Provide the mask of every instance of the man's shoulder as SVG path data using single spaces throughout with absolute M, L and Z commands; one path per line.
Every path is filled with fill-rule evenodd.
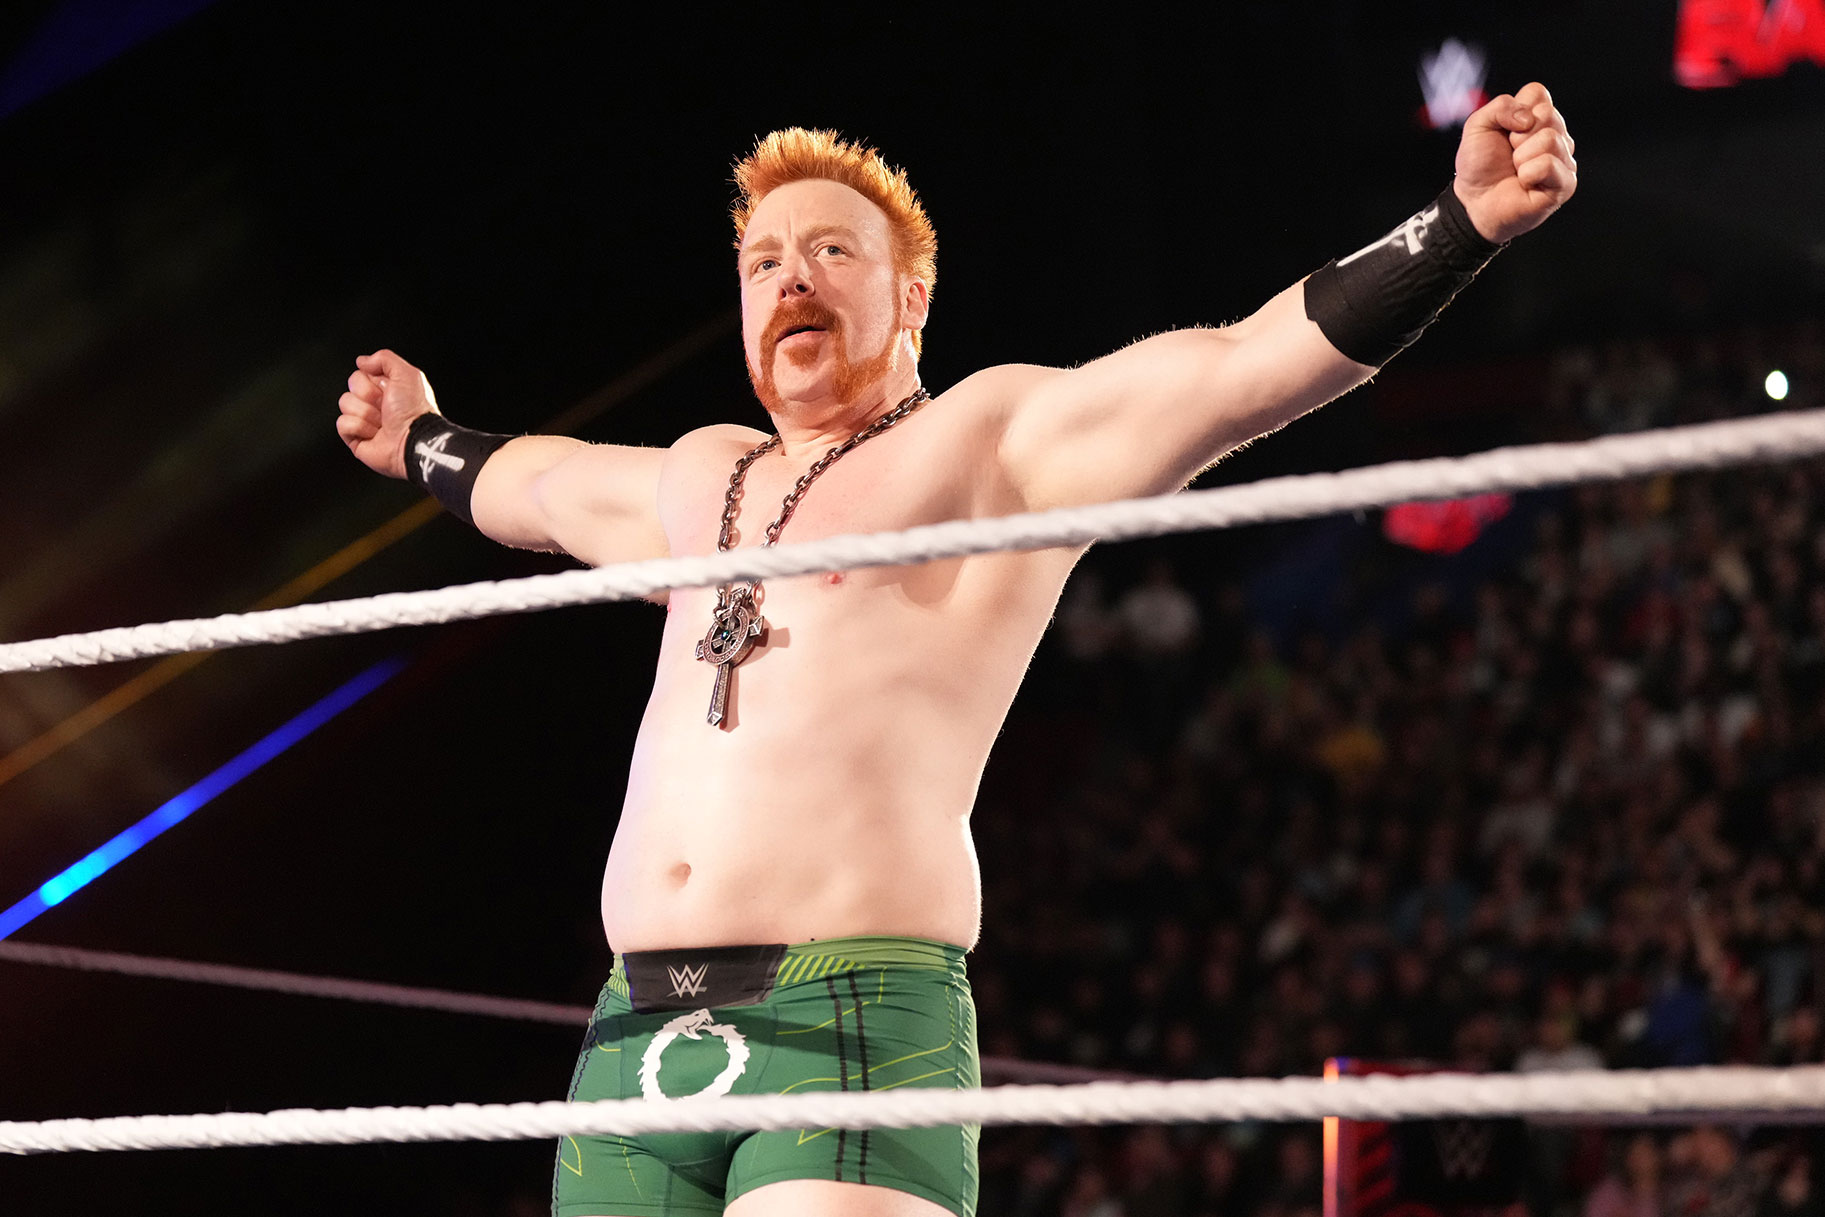
M 1048 379 L 1059 374 L 1056 369 L 1034 365 L 1004 364 L 989 367 L 973 373 L 936 395 L 929 410 L 935 416 L 944 420 L 946 425 L 933 429 L 946 435 L 946 442 L 978 442 L 997 447 L 1011 419 L 1019 413 L 1020 406 L 1034 396 L 1036 389 Z
M 661 498 L 702 485 L 705 478 L 713 482 L 726 481 L 729 471 L 739 457 L 766 439 L 767 435 L 753 428 L 735 424 L 715 424 L 694 429 L 682 435 L 666 449 L 660 476 Z
M 986 407 L 1013 403 L 1033 387 L 1059 374 L 1059 369 L 1032 364 L 1002 364 L 983 369 L 965 378 L 939 395 L 937 400 L 960 402 Z
M 671 444 L 670 451 L 679 455 L 690 455 L 706 452 L 719 452 L 726 449 L 739 448 L 745 452 L 765 440 L 769 435 L 752 427 L 738 424 L 712 424 L 686 432 Z
M 713 424 L 686 432 L 666 448 L 658 480 L 658 510 L 674 553 L 693 552 L 688 546 L 703 540 L 693 532 L 710 522 L 706 545 L 715 544 L 714 512 L 706 509 L 711 502 L 720 502 L 737 459 L 769 436 L 753 428 L 734 424 Z

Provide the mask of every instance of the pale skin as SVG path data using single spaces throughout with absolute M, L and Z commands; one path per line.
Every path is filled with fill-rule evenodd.
M 968 822 L 987 755 L 1080 548 L 978 556 L 918 566 L 769 581 L 761 607 L 773 630 L 738 668 L 725 727 L 705 722 L 714 670 L 692 653 L 712 620 L 713 588 L 671 592 L 652 694 L 639 732 L 601 896 L 604 927 L 616 951 L 809 940 L 849 935 L 913 936 L 972 946 L 979 932 L 980 882 Z M 1341 356 L 1307 317 L 1297 284 L 1233 326 L 1162 333 L 1072 370 L 1006 365 L 975 373 L 830 468 L 802 500 L 784 542 L 1173 492 L 1236 446 L 1280 427 L 1364 381 L 1376 370 Z M 737 521 L 739 546 L 759 545 L 787 490 L 814 460 L 908 396 L 918 383 L 911 335 L 927 321 L 927 285 L 896 270 L 885 213 L 846 185 L 810 179 L 777 188 L 757 204 L 738 259 L 745 353 L 755 374 L 771 370 L 775 399 L 768 413 L 783 443 L 750 467 Z M 591 565 L 712 552 L 733 464 L 767 433 L 728 424 L 693 431 L 663 450 L 536 436 L 513 439 L 483 466 L 471 503 L 477 527 L 507 546 L 564 551 Z M 1486 104 L 1465 126 L 1454 187 L 1481 234 L 1504 242 L 1544 222 L 1576 189 L 1574 146 L 1545 87 L 1533 84 Z M 386 349 L 357 359 L 337 429 L 356 456 L 376 471 L 402 478 L 406 427 L 436 403 L 423 373 Z M 945 1212 L 924 1199 L 883 1188 L 805 1179 L 758 1188 L 728 1205 L 733 1217 L 843 1213 L 884 1217 Z M 843 334 L 809 333 L 766 348 L 761 338 L 776 311 L 809 298 L 834 311 Z M 839 391 L 841 354 L 858 364 L 892 346 L 894 365 L 847 395 Z

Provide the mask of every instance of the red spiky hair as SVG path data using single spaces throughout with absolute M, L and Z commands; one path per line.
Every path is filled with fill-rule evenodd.
M 791 128 L 775 131 L 758 140 L 752 152 L 734 164 L 734 180 L 741 194 L 731 209 L 736 233 L 735 247 L 739 250 L 754 209 L 769 192 L 791 182 L 809 179 L 827 179 L 852 188 L 880 208 L 888 220 L 896 269 L 901 274 L 923 281 L 929 294 L 935 286 L 935 259 L 937 244 L 934 229 L 904 171 L 887 165 L 875 148 L 845 141 L 835 131 Z M 915 351 L 922 351 L 921 334 L 913 332 Z

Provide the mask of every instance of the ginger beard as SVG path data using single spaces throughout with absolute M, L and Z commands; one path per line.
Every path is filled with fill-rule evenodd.
M 883 350 L 859 362 L 850 360 L 843 319 L 817 300 L 793 300 L 781 305 L 760 337 L 759 371 L 749 365 L 749 378 L 757 396 L 769 413 L 777 413 L 784 402 L 775 385 L 774 366 L 778 345 L 789 330 L 807 326 L 823 330 L 837 362 L 833 391 L 839 403 L 852 404 L 871 385 L 897 369 L 900 343 L 900 330 L 891 331 Z M 809 345 L 802 349 L 789 349 L 785 354 L 794 367 L 809 368 L 820 356 L 819 350 Z

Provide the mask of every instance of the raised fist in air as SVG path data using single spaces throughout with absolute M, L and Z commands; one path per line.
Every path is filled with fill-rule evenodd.
M 339 397 L 340 414 L 336 430 L 355 456 L 374 471 L 396 478 L 406 477 L 404 450 L 408 426 L 422 414 L 438 411 L 433 391 L 423 373 L 391 350 L 384 349 L 356 358 L 356 370 L 348 378 L 348 390 Z
M 1578 180 L 1574 143 L 1545 86 L 1536 82 L 1527 84 L 1517 95 L 1504 95 L 1491 100 L 1468 118 L 1457 155 L 1454 188 L 1478 231 L 1491 242 L 1505 242 L 1539 225 L 1573 195 Z

